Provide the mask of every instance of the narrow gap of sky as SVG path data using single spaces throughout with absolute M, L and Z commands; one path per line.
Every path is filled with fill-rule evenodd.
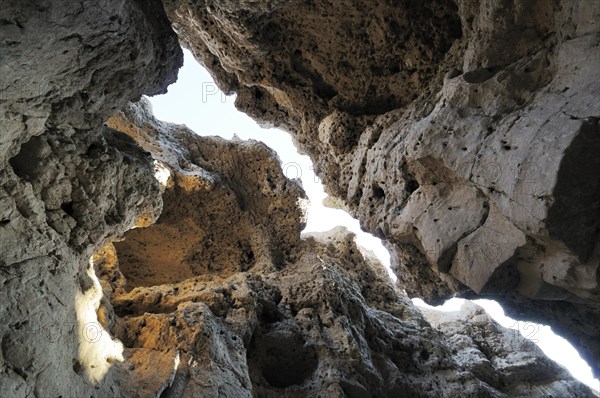
M 230 140 L 235 135 L 244 140 L 251 139 L 262 141 L 277 152 L 282 164 L 282 168 L 287 178 L 300 178 L 310 201 L 307 224 L 304 232 L 327 231 L 337 226 L 344 226 L 356 234 L 356 240 L 363 248 L 373 251 L 389 271 L 389 254 L 382 244 L 380 240 L 362 231 L 358 221 L 342 210 L 328 208 L 321 204 L 326 195 L 318 178 L 314 172 L 312 162 L 308 156 L 300 155 L 293 144 L 291 136 L 286 132 L 276 129 L 263 129 L 250 117 L 236 109 L 234 105 L 235 96 L 225 96 L 218 88 L 207 71 L 196 62 L 189 51 L 184 50 L 184 67 L 180 68 L 178 82 L 168 87 L 168 94 L 150 98 L 155 116 L 161 120 L 185 125 L 198 134 L 204 136 L 216 135 Z M 395 280 L 395 276 L 390 272 L 390 276 Z
M 214 135 L 229 139 L 235 135 L 244 140 L 251 139 L 262 141 L 277 152 L 280 158 L 285 175 L 289 178 L 300 178 L 310 200 L 307 225 L 304 232 L 327 231 L 337 226 L 344 226 L 356 234 L 357 243 L 375 254 L 389 271 L 391 279 L 396 280 L 389 268 L 390 257 L 380 240 L 362 231 L 358 221 L 342 210 L 328 208 L 321 204 L 326 195 L 318 178 L 314 172 L 310 158 L 298 153 L 288 133 L 277 129 L 262 129 L 253 119 L 239 111 L 234 106 L 235 96 L 225 96 L 218 88 L 207 71 L 196 62 L 189 51 L 184 50 L 184 66 L 180 69 L 178 81 L 169 87 L 167 94 L 150 98 L 155 116 L 159 119 L 168 122 L 184 124 L 199 135 L 206 136 Z M 537 344 L 547 356 L 567 368 L 575 377 L 595 390 L 600 390 L 600 381 L 592 376 L 591 369 L 569 342 L 553 333 L 551 327 L 527 322 L 518 322 L 506 316 L 499 303 L 489 300 L 476 300 L 475 303 L 483 307 L 500 325 L 517 330 Z M 453 299 L 438 307 L 427 306 L 422 300 L 414 299 L 415 304 L 444 311 L 458 311 L 464 300 L 460 299 Z

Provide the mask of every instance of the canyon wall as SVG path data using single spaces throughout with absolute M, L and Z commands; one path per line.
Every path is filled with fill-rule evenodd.
M 591 392 L 526 339 L 494 323 L 478 307 L 468 304 L 458 313 L 419 312 L 407 296 L 421 296 L 434 303 L 453 294 L 496 297 L 524 318 L 545 321 L 570 338 L 597 368 L 599 179 L 598 172 L 598 9 L 594 2 L 557 3 L 443 2 L 402 6 L 386 2 L 177 1 L 160 1 L 32 2 L 3 1 L 0 11 L 0 303 L 0 390 L 6 397 L 186 397 L 241 396 L 422 397 L 591 396 Z M 285 178 L 275 153 L 262 143 L 197 136 L 186 127 L 156 121 L 143 95 L 163 94 L 183 62 L 178 40 L 207 66 L 224 91 L 237 94 L 238 107 L 266 125 L 278 125 L 291 131 L 298 146 L 313 158 L 333 200 L 356 215 L 366 229 L 386 239 L 399 280 L 394 287 L 377 259 L 357 246 L 347 230 L 303 236 L 305 195 L 299 183 Z

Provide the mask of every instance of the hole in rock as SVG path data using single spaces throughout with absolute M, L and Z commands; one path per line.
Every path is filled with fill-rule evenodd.
M 415 180 L 409 180 L 406 185 L 406 190 L 407 190 L 409 194 L 411 194 L 419 188 L 419 183 Z
M 220 91 L 208 73 L 193 58 L 189 51 L 184 50 L 185 59 L 177 83 L 169 86 L 169 94 L 150 98 L 155 116 L 160 120 L 177 123 L 183 123 L 200 135 L 218 135 L 230 140 L 235 135 L 242 139 L 253 139 L 262 141 L 277 152 L 285 175 L 289 178 L 300 178 L 310 201 L 307 224 L 304 232 L 327 231 L 339 225 L 343 225 L 356 234 L 357 243 L 374 252 L 388 270 L 392 279 L 397 280 L 389 268 L 390 256 L 380 240 L 362 230 L 358 221 L 342 210 L 326 207 L 322 204 L 327 196 L 309 158 L 298 153 L 288 133 L 276 129 L 262 130 L 252 118 L 234 109 L 235 96 L 227 97 Z M 305 346 L 300 336 L 285 336 L 272 332 L 256 335 L 248 352 L 248 362 L 251 368 L 259 369 L 261 374 L 252 376 L 254 384 L 260 378 L 274 387 L 281 388 L 301 383 L 314 372 L 317 362 L 315 351 Z M 592 377 L 591 369 L 567 341 L 553 333 L 550 327 L 529 322 L 518 322 L 506 316 L 498 303 L 491 300 L 475 300 L 476 304 L 480 305 L 499 323 L 503 326 L 523 332 L 526 325 L 535 325 L 537 332 L 534 340 L 549 357 L 568 369 L 575 377 L 596 390 L 600 382 Z M 435 309 L 458 311 L 463 300 L 453 299 Z M 410 194 L 420 188 L 417 180 L 409 180 L 405 188 Z M 269 314 L 273 329 L 280 320 L 276 313 Z M 495 71 L 484 71 L 477 78 L 487 77 Z M 424 302 L 414 298 L 416 305 L 427 306 Z M 426 360 L 428 353 L 422 353 L 421 359 Z M 247 252 L 247 257 L 252 258 L 254 253 Z M 386 193 L 381 190 L 380 198 Z M 463 152 L 469 149 L 464 145 Z
M 385 193 L 383 189 L 380 187 L 376 185 L 373 188 L 373 193 L 374 197 L 378 199 L 382 199 L 385 197 Z
M 254 385 L 261 385 L 263 379 L 271 386 L 277 388 L 285 388 L 295 385 L 300 385 L 314 373 L 318 364 L 317 354 L 314 348 L 306 344 L 299 332 L 295 333 L 287 328 L 277 329 L 277 323 L 272 330 L 265 333 L 260 333 L 254 336 L 247 353 L 249 367 L 251 371 L 251 378 Z
M 73 203 L 71 202 L 66 202 L 62 204 L 61 205 L 61 209 L 66 213 L 71 216 L 74 212 Z
M 38 158 L 38 154 L 42 151 L 43 145 L 41 138 L 37 137 L 33 137 L 28 141 L 22 144 L 19 153 L 9 160 L 9 162 L 15 173 L 24 180 L 28 180 L 31 174 L 35 174 L 38 163 L 31 160 Z

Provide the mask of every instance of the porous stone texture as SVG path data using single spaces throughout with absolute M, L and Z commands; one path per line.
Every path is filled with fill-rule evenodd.
M 567 166 L 543 165 L 557 198 L 567 198 L 536 225 L 509 213 L 507 204 L 440 161 L 442 155 L 397 157 L 392 147 L 370 148 L 394 137 L 417 146 L 410 133 L 434 124 L 406 117 L 445 84 L 440 74 L 443 67 L 464 54 L 477 60 L 483 50 L 460 41 L 472 34 L 464 26 L 477 6 L 444 2 L 391 9 L 391 3 L 246 2 L 168 3 L 166 8 L 182 39 L 203 37 L 213 47 L 196 44 L 196 56 L 212 63 L 213 72 L 228 91 L 239 90 L 238 104 L 265 123 L 284 124 L 295 132 L 298 143 L 317 160 L 320 168 L 339 167 L 348 175 L 327 177 L 328 187 L 356 187 L 354 199 L 337 194 L 373 230 L 384 221 L 363 216 L 370 200 L 386 201 L 397 195 L 397 238 L 387 237 L 398 258 L 431 263 L 401 277 L 403 285 L 393 286 L 379 262 L 359 248 L 345 229 L 302 237 L 304 194 L 298 182 L 285 178 L 274 152 L 259 142 L 196 137 L 189 129 L 155 120 L 141 96 L 161 93 L 174 81 L 183 56 L 160 1 L 5 2 L 0 9 L 0 120 L 0 391 L 3 397 L 318 397 L 509 397 L 589 397 L 592 392 L 547 358 L 532 343 L 498 326 L 474 307 L 453 315 L 419 312 L 403 291 L 431 291 L 431 297 L 441 297 L 453 288 L 489 289 L 488 275 L 517 278 L 502 264 L 468 273 L 453 264 L 470 253 L 452 240 L 484 242 L 493 231 L 514 233 L 509 246 L 499 240 L 499 256 L 510 256 L 511 247 L 524 248 L 532 266 L 516 270 L 530 277 L 529 289 L 542 279 L 533 271 L 541 255 L 553 260 L 543 282 L 585 298 L 576 309 L 549 306 L 548 313 L 582 323 L 581 332 L 589 334 L 590 303 L 594 301 L 594 266 L 565 269 L 560 256 L 586 254 L 589 225 L 563 230 L 551 221 L 578 219 L 597 199 L 580 185 L 589 174 L 578 174 L 580 157 L 594 149 L 597 124 L 581 117 L 595 110 L 578 106 L 595 86 L 581 83 L 590 74 L 589 63 L 569 73 L 575 108 L 561 108 L 574 118 L 566 122 L 554 113 L 563 135 L 545 149 Z M 592 51 L 593 30 L 580 22 L 569 40 L 557 33 L 555 47 L 530 53 L 532 14 L 523 10 L 523 21 L 501 24 L 509 10 L 481 14 L 483 29 L 474 30 L 492 59 L 508 42 L 519 56 L 548 62 L 567 78 L 555 52 L 566 58 Z M 456 228 L 435 233 L 436 221 L 415 213 L 428 203 L 440 214 L 457 205 Z M 383 150 L 396 165 L 397 189 L 390 191 L 373 167 Z M 507 29 L 524 25 L 523 38 L 495 45 L 496 23 Z M 492 68 L 463 74 L 466 83 L 478 85 L 502 75 Z M 469 123 L 483 123 L 478 114 L 464 104 L 464 134 L 474 134 L 470 145 L 479 142 Z M 568 94 L 560 92 L 555 100 L 541 94 L 540 118 Z M 454 79 L 457 104 L 469 86 Z M 375 160 L 356 169 L 359 151 Z M 592 18 L 596 9 L 580 9 L 578 19 Z M 574 190 L 581 199 L 580 208 L 568 205 Z M 239 79 L 251 68 L 258 83 Z M 352 56 L 340 53 L 345 43 L 354 43 Z M 538 301 L 530 301 L 530 314 L 540 314 Z M 495 282 L 518 300 L 517 291 Z M 503 99 L 510 87 L 497 83 Z M 446 115 L 439 102 L 432 114 Z M 402 133 L 389 126 L 405 122 Z M 373 205 L 373 214 L 382 214 L 382 207 Z M 574 306 L 569 296 L 560 305 Z M 330 27 L 330 38 L 318 29 Z M 315 49 L 302 47 L 308 39 Z M 231 43 L 240 48 L 229 54 Z
M 108 120 L 107 125 L 129 134 L 146 150 L 153 153 L 157 169 L 165 175 L 163 200 L 164 206 L 160 217 L 152 227 L 132 230 L 125 234 L 124 241 L 115 243 L 122 271 L 130 287 L 149 286 L 182 281 L 195 276 L 212 274 L 221 277 L 255 268 L 281 267 L 291 257 L 305 223 L 300 221 L 304 216 L 297 202 L 307 199 L 299 184 L 284 178 L 279 161 L 274 152 L 264 144 L 252 141 L 226 140 L 219 137 L 199 137 L 184 126 L 168 124 L 155 120 L 145 99 L 140 103 L 131 105 Z
M 99 309 L 103 326 L 123 342 L 125 362 L 117 368 L 134 363 L 127 387 L 138 396 L 184 397 L 244 396 L 269 397 L 452 397 L 466 393 L 481 397 L 528 396 L 586 396 L 592 393 L 574 380 L 564 369 L 547 359 L 533 343 L 498 326 L 478 309 L 458 315 L 469 321 L 464 325 L 437 325 L 434 329 L 401 290 L 393 286 L 380 262 L 370 253 L 363 252 L 344 227 L 320 234 L 299 235 L 304 223 L 301 186 L 285 177 L 275 154 L 262 143 L 197 136 L 186 127 L 159 122 L 152 115 L 146 99 L 117 113 L 107 124 L 128 134 L 155 157 L 158 174 L 162 171 L 163 211 L 155 224 L 125 232 L 121 241 L 110 244 L 94 255 L 93 263 L 106 295 Z M 472 340 L 469 346 L 455 347 L 457 332 Z M 173 364 L 174 372 L 154 369 L 154 362 Z M 173 251 L 170 257 L 161 254 L 159 249 Z M 148 387 L 143 380 L 154 380 Z
M 600 375 L 600 294 L 598 269 L 600 262 L 600 100 L 600 3 L 594 1 L 534 0 L 403 2 L 363 1 L 310 2 L 266 1 L 165 0 L 166 11 L 181 42 L 209 69 L 223 91 L 237 93 L 236 106 L 264 124 L 279 126 L 291 132 L 299 148 L 311 156 L 330 196 L 359 219 L 365 229 L 386 241 L 401 288 L 434 304 L 456 294 L 468 297 L 490 297 L 500 301 L 511 315 L 552 325 L 554 330 L 570 340 Z
M 174 79 L 183 57 L 160 2 L 112 1 L 51 2 L 47 1 L 26 2 L 7 0 L 0 5 L 0 300 L 0 394 L 5 397 L 98 397 L 121 396 L 121 386 L 112 369 L 101 376 L 104 383 L 96 384 L 97 378 L 118 356 L 119 343 L 106 336 L 95 345 L 89 344 L 96 336 L 86 336 L 86 324 L 95 317 L 96 299 L 102 296 L 87 271 L 89 259 L 93 252 L 134 226 L 141 216 L 151 219 L 159 215 L 162 203 L 158 182 L 153 177 L 152 159 L 127 136 L 103 125 L 104 120 L 127 103 L 143 94 L 161 94 Z

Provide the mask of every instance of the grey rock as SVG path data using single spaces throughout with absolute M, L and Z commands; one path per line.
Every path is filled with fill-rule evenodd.
M 591 396 L 591 392 L 522 337 L 498 326 L 474 307 L 452 315 L 419 312 L 403 290 L 435 300 L 454 293 L 499 295 L 530 318 L 540 317 L 560 327 L 590 353 L 595 346 L 597 305 L 595 233 L 597 203 L 594 167 L 597 138 L 597 89 L 592 62 L 582 62 L 576 70 L 571 60 L 597 53 L 597 6 L 592 3 L 559 3 L 556 9 L 541 1 L 527 7 L 514 2 L 417 4 L 413 7 L 382 2 L 294 3 L 279 1 L 165 1 L 134 1 L 66 3 L 4 1 L 0 13 L 0 119 L 0 391 L 7 397 L 66 397 L 353 396 L 423 397 Z M 182 41 L 204 62 L 226 92 L 238 92 L 237 105 L 265 124 L 290 128 L 299 146 L 314 158 L 335 201 L 359 216 L 366 228 L 387 239 L 401 283 L 393 287 L 379 261 L 359 248 L 345 229 L 302 237 L 304 191 L 285 177 L 274 152 L 259 142 L 199 137 L 185 127 L 157 121 L 140 95 L 164 92 L 181 64 L 181 51 L 170 21 Z M 499 246 L 492 257 L 483 249 L 492 241 Z M 505 162 L 499 173 L 488 165 Z
M 598 128 L 600 80 L 599 4 L 591 1 L 467 1 L 426 3 L 408 6 L 402 3 L 362 1 L 314 2 L 228 2 L 212 0 L 185 1 L 165 0 L 165 8 L 181 41 L 209 69 L 224 92 L 237 92 L 236 106 L 266 125 L 277 125 L 291 132 L 300 150 L 310 155 L 329 195 L 359 219 L 364 228 L 387 242 L 402 289 L 435 304 L 455 295 L 495 298 L 513 315 L 546 323 L 574 343 L 599 375 L 600 307 L 598 269 L 600 262 L 600 136 Z
M 142 147 L 156 155 L 156 160 L 170 176 L 162 181 L 163 211 L 155 224 L 124 233 L 123 240 L 109 245 L 94 256 L 94 267 L 105 291 L 106 328 L 123 342 L 128 358 L 116 366 L 119 370 L 133 361 L 136 365 L 126 376 L 128 391 L 141 391 L 140 396 L 185 397 L 224 396 L 297 397 L 337 396 L 344 397 L 453 397 L 466 391 L 473 396 L 587 396 L 592 393 L 544 355 L 534 344 L 496 324 L 480 310 L 466 309 L 455 317 L 467 323 L 428 321 L 398 287 L 393 286 L 379 260 L 356 245 L 352 234 L 340 227 L 327 233 L 300 235 L 304 217 L 297 200 L 305 196 L 298 184 L 285 178 L 275 154 L 259 142 L 197 136 L 185 127 L 156 121 L 145 101 L 126 107 L 106 123 L 134 137 Z M 180 357 L 174 377 L 166 370 L 159 372 L 151 365 L 159 358 L 173 358 L 174 349 Z M 470 339 L 469 346 L 456 349 L 455 338 L 459 333 Z M 213 244 L 197 247 L 198 236 Z M 253 263 L 243 249 L 253 252 Z M 156 381 L 148 385 L 143 381 L 149 378 Z M 168 257 L 159 252 L 168 248 Z M 269 228 L 275 225 L 279 234 Z
M 96 292 L 86 270 L 93 252 L 134 226 L 143 213 L 155 218 L 160 212 L 162 203 L 158 184 L 152 175 L 152 160 L 127 136 L 102 125 L 105 119 L 132 99 L 161 92 L 176 78 L 176 72 L 182 61 L 181 51 L 159 2 L 22 2 L 8 0 L 0 8 L 0 252 L 0 342 L 0 390 L 5 397 L 120 396 L 121 387 L 109 371 L 105 376 L 106 383 L 94 386 L 85 371 L 86 326 L 82 317 L 94 311 L 93 297 Z M 88 365 L 108 357 L 89 358 Z M 101 341 L 112 346 L 110 339 Z

